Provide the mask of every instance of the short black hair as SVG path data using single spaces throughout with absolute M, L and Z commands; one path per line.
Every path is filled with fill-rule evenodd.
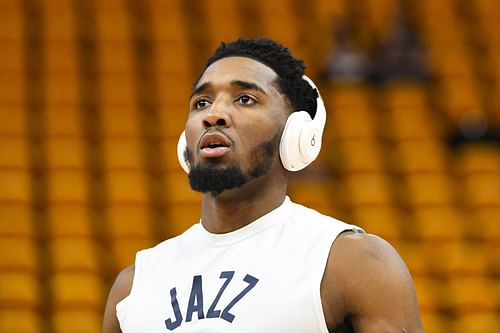
M 228 43 L 221 43 L 212 56 L 207 61 L 202 73 L 213 63 L 223 58 L 233 56 L 241 56 L 248 57 L 260 62 L 274 70 L 278 77 L 278 90 L 286 96 L 294 109 L 307 111 L 314 118 L 317 104 L 316 99 L 319 93 L 309 85 L 310 84 L 301 77 L 304 75 L 305 66 L 302 60 L 294 58 L 288 48 L 273 40 L 265 38 L 249 39 L 241 38 Z M 195 81 L 195 87 L 199 80 Z

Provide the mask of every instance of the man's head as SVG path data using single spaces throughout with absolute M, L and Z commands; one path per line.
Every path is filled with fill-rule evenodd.
M 278 154 L 281 135 L 285 122 L 290 113 L 297 110 L 305 110 L 313 114 L 316 107 L 316 91 L 302 78 L 304 71 L 303 62 L 292 57 L 288 49 L 268 39 L 240 40 L 227 44 L 222 44 L 208 60 L 204 70 L 195 84 L 190 102 L 190 111 L 186 127 L 187 148 L 185 154 L 191 166 L 189 178 L 192 188 L 201 192 L 209 192 L 216 195 L 226 190 L 242 186 L 253 180 L 269 174 L 271 169 L 284 174 Z
M 293 110 L 306 110 L 314 119 L 316 107 L 316 99 L 317 95 L 313 88 L 306 82 L 303 79 L 305 67 L 302 60 L 294 58 L 288 49 L 282 45 L 270 39 L 261 38 L 259 39 L 241 39 L 228 43 L 222 43 L 207 61 L 202 73 L 213 63 L 225 57 L 240 56 L 251 58 L 258 61 L 271 68 L 277 75 L 277 83 L 279 91 L 287 97 L 291 105 Z M 195 82 L 194 87 L 198 84 L 199 79 Z

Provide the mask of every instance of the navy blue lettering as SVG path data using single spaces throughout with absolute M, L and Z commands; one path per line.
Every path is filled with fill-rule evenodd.
M 204 319 L 203 302 L 202 277 L 201 274 L 193 277 L 193 282 L 189 301 L 187 309 L 186 318 L 186 322 L 190 322 L 192 320 L 192 316 L 195 311 L 198 315 L 198 319 Z
M 216 318 L 220 317 L 220 314 L 221 310 L 215 310 L 215 308 L 221 297 L 223 293 L 229 284 L 232 279 L 234 275 L 234 271 L 225 271 L 220 273 L 220 279 L 225 279 L 225 280 L 214 300 L 208 310 L 207 314 L 207 318 Z
M 170 291 L 171 300 L 171 304 L 174 312 L 175 320 L 176 321 L 172 321 L 171 317 L 165 321 L 166 328 L 169 330 L 173 330 L 180 326 L 182 322 L 183 319 L 182 314 L 180 310 L 178 301 L 177 300 L 177 295 L 176 288 L 172 288 Z
M 258 281 L 258 279 L 248 274 L 247 274 L 243 280 L 244 281 L 248 283 L 248 286 L 229 303 L 224 309 L 220 317 L 225 320 L 231 323 L 234 320 L 235 316 L 229 312 L 232 308 L 237 303 L 252 289 L 254 288 Z

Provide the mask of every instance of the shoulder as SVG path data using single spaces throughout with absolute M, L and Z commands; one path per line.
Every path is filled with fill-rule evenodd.
M 131 291 L 135 273 L 135 265 L 132 265 L 119 272 L 116 278 L 110 291 L 109 298 L 113 300 L 114 306 L 129 295 Z
M 374 269 L 380 269 L 380 264 L 389 265 L 394 268 L 407 269 L 396 250 L 385 240 L 375 235 L 362 233 L 346 232 L 339 235 L 339 236 L 332 246 L 330 256 L 335 260 L 337 265 L 341 264 L 347 266 L 344 268 L 350 270 L 358 268 L 362 268 L 367 270 Z
M 363 325 L 373 325 L 368 321 L 373 320 L 389 325 L 387 331 L 392 332 L 391 327 L 412 328 L 419 327 L 418 304 L 410 273 L 396 250 L 386 241 L 375 235 L 347 232 L 340 235 L 332 246 L 322 286 L 327 298 L 326 302 L 330 304 L 329 310 L 337 322 L 341 321 L 348 317 L 354 321 L 354 327 L 363 327 Z M 342 298 L 342 302 L 334 302 Z M 360 333 L 365 331 L 359 328 Z M 395 315 L 405 313 L 406 315 Z
M 360 233 L 346 232 L 341 234 L 333 244 L 330 253 L 327 269 L 334 271 L 334 275 L 337 279 L 341 279 L 345 284 L 345 292 L 349 292 L 354 296 L 359 293 L 363 293 L 371 289 L 387 287 L 390 284 L 394 285 L 401 284 L 410 284 L 412 283 L 410 274 L 405 264 L 395 249 L 385 240 L 375 235 Z
M 131 265 L 120 272 L 117 276 L 109 293 L 105 308 L 103 323 L 103 332 L 107 333 L 111 333 L 120 332 L 119 325 L 116 314 L 116 305 L 130 294 L 134 277 L 135 271 L 135 266 Z

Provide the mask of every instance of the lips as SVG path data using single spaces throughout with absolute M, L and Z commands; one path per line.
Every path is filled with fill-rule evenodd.
M 202 157 L 208 158 L 212 158 L 219 157 L 225 154 L 229 150 L 231 146 L 231 142 L 229 138 L 219 132 L 214 132 L 210 133 L 207 133 L 204 135 L 202 137 L 199 144 L 199 150 Z

